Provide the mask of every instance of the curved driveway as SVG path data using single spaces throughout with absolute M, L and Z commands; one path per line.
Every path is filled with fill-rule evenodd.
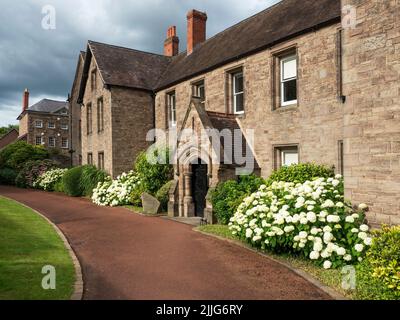
M 84 299 L 166 299 L 170 300 L 185 299 L 213 300 L 218 299 L 228 300 L 235 299 L 251 300 L 262 299 L 329 299 L 329 296 L 301 277 L 279 264 L 239 246 L 194 232 L 190 226 L 160 218 L 147 217 L 134 214 L 123 208 L 97 207 L 85 199 L 70 198 L 59 194 L 0 186 L 0 194 L 23 203 L 44 214 L 61 229 L 71 244 L 82 266 L 84 285 Z

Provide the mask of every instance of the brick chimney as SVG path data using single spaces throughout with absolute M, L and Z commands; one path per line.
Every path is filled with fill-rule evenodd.
M 196 10 L 190 10 L 187 15 L 187 55 L 191 54 L 196 47 L 197 46 L 206 40 L 206 28 L 207 14 Z
M 179 39 L 176 35 L 176 26 L 170 26 L 168 29 L 167 34 L 167 38 L 164 43 L 164 55 L 167 56 L 175 56 L 179 54 Z
M 23 96 L 23 110 L 22 110 L 23 112 L 27 110 L 29 106 L 29 93 L 28 89 L 25 89 Z

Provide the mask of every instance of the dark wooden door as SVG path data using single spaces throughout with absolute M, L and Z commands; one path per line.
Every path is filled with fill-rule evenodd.
M 204 211 L 206 204 L 206 197 L 208 190 L 208 179 L 207 174 L 208 170 L 207 164 L 192 164 L 192 171 L 193 174 L 192 179 L 192 193 L 195 206 L 195 213 L 197 217 L 204 217 Z

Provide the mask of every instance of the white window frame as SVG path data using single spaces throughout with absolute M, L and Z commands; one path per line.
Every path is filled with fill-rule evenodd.
M 49 137 L 48 140 L 48 146 L 51 148 L 55 148 L 56 146 L 56 138 L 54 137 Z M 51 144 L 51 139 L 53 139 L 52 141 L 55 143 Z
M 69 147 L 69 142 L 68 138 L 62 138 L 61 141 L 61 148 L 64 149 L 68 149 Z M 66 146 L 64 146 L 64 141 L 66 141 Z
M 51 129 L 55 129 L 56 127 L 55 122 L 48 122 L 48 128 Z M 51 123 L 52 125 L 53 126 L 50 125 Z
M 194 95 L 197 97 L 201 98 L 200 93 L 200 89 L 203 88 L 204 94 L 204 100 L 201 101 L 202 104 L 206 103 L 205 102 L 205 85 L 204 81 L 200 81 L 202 82 L 196 83 L 194 85 Z
M 176 96 L 175 92 L 170 92 L 172 93 L 167 94 L 168 106 L 169 126 L 172 127 L 176 127 L 177 123 L 176 114 Z M 173 99 L 173 104 L 172 102 Z
M 39 146 L 38 145 L 43 145 L 43 137 L 41 136 L 36 136 L 35 139 L 35 145 Z M 38 144 L 38 137 L 40 139 L 40 143 Z
M 43 128 L 43 121 L 41 120 L 35 120 L 35 128 Z
M 297 104 L 298 100 L 297 99 L 289 101 L 284 102 L 284 83 L 294 80 L 296 80 L 296 91 L 298 95 L 297 86 L 298 70 L 298 66 L 297 55 L 295 54 L 280 59 L 280 75 L 281 95 L 281 106 L 287 106 Z M 284 79 L 284 63 L 295 59 L 296 65 L 296 75 L 297 76 L 286 79 Z
M 282 168 L 284 166 L 288 166 L 285 162 L 285 155 L 288 154 L 297 154 L 297 163 L 292 163 L 295 164 L 299 164 L 299 151 L 297 146 L 295 150 L 295 148 L 283 148 L 280 150 L 281 164 Z
M 244 106 L 244 76 L 242 70 L 241 72 L 233 73 L 232 76 L 232 86 L 233 104 L 233 108 L 234 114 L 239 114 L 237 115 L 243 114 L 245 113 Z M 239 92 L 235 92 L 236 84 L 237 79 L 241 77 L 243 80 L 243 91 Z M 243 96 L 243 110 L 239 111 L 237 109 L 237 96 L 238 96 L 241 95 Z
M 69 129 L 69 125 L 67 124 L 61 124 L 60 127 L 62 130 L 68 130 Z

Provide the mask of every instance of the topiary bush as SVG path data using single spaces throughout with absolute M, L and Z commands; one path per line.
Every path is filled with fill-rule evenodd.
M 383 226 L 381 230 L 375 231 L 372 244 L 367 254 L 367 260 L 371 266 L 373 271 L 372 276 L 384 283 L 386 287 L 392 291 L 395 297 L 400 298 L 400 226 L 393 227 Z
M 83 170 L 83 166 L 79 166 L 70 169 L 64 174 L 62 179 L 63 189 L 65 193 L 66 194 L 73 197 L 79 197 L 83 195 L 83 190 L 80 182 Z
M 168 148 L 164 147 L 148 150 L 150 151 L 140 153 L 135 162 L 134 170 L 138 178 L 141 182 L 142 186 L 142 190 L 148 193 L 153 195 L 167 182 L 172 179 L 173 175 L 173 166 L 169 164 L 169 152 Z
M 15 184 L 15 180 L 18 174 L 16 171 L 16 170 L 9 168 L 2 168 L 4 169 L 0 169 L 0 184 L 9 185 L 13 185 Z
M 266 184 L 271 185 L 275 180 L 276 182 L 281 181 L 299 183 L 303 183 L 307 181 L 311 181 L 317 178 L 327 178 L 334 177 L 335 173 L 333 168 L 322 165 L 318 165 L 313 163 L 304 163 L 288 166 L 283 166 L 278 170 L 272 173 L 271 176 L 267 179 Z
M 83 195 L 91 197 L 93 195 L 93 191 L 98 185 L 98 184 L 103 182 L 109 177 L 107 173 L 105 171 L 97 169 L 95 166 L 91 165 L 84 165 L 82 171 L 82 175 L 80 180 L 80 184 L 82 189 Z
M 254 175 L 249 175 L 247 176 L 239 176 L 238 181 L 233 180 L 229 180 L 225 182 L 219 183 L 217 187 L 211 191 L 211 200 L 215 216 L 220 224 L 228 224 L 229 220 L 234 214 L 244 198 L 257 191 L 260 186 L 266 182 L 263 179 Z
M 49 170 L 58 168 L 58 163 L 51 160 L 46 159 L 44 160 L 28 161 L 19 172 L 15 180 L 16 185 L 21 188 L 33 188 L 33 185 L 37 178 Z
M 34 146 L 23 141 L 18 141 L 3 148 L 0 152 L 0 168 L 8 167 L 15 170 L 19 171 L 23 168 L 27 161 L 43 160 L 48 158 L 49 154 L 47 150 L 42 146 Z
M 169 195 L 169 191 L 174 181 L 175 180 L 172 180 L 168 182 L 162 187 L 157 191 L 156 196 L 157 200 L 160 202 L 162 211 L 166 211 L 168 209 Z

